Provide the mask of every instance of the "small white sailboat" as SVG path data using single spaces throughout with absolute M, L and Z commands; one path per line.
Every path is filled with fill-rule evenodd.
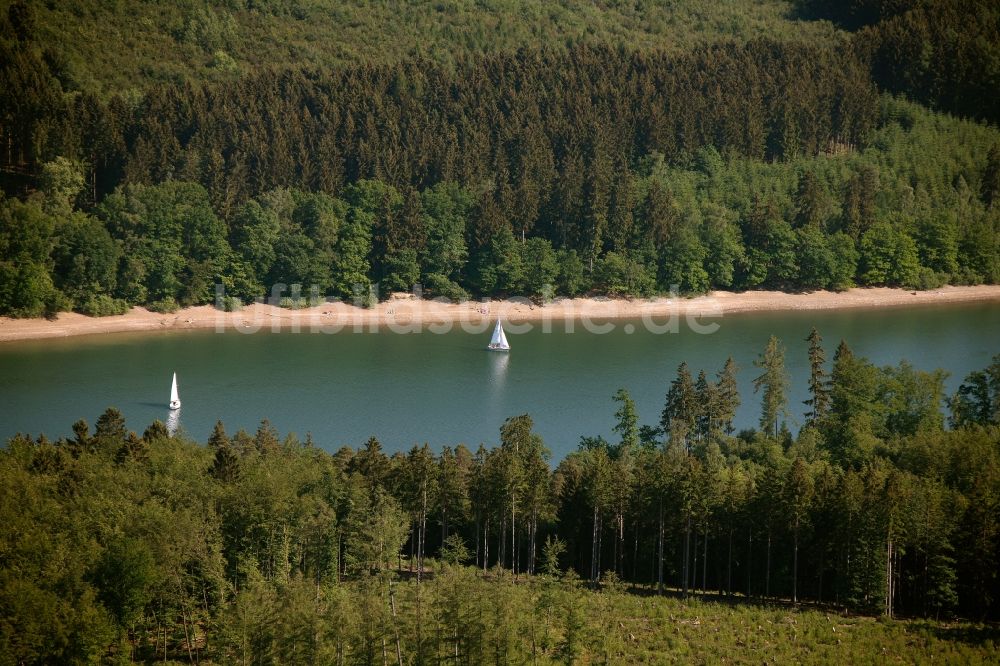
M 173 375 L 169 408 L 172 410 L 178 410 L 181 406 L 181 402 L 179 398 L 176 371 Z
M 498 318 L 488 349 L 492 351 L 509 351 L 510 347 L 499 318 Z

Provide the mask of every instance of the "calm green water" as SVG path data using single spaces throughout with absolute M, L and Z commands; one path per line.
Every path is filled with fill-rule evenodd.
M 311 433 L 317 444 L 331 451 L 344 444 L 357 446 L 375 434 L 389 452 L 427 441 L 433 445 L 496 443 L 500 425 L 507 416 L 528 412 L 557 459 L 575 447 L 581 435 L 611 434 L 616 406 L 610 398 L 620 386 L 631 391 L 644 424 L 658 421 L 666 389 L 680 361 L 714 374 L 732 354 L 739 365 L 742 402 L 737 426 L 755 426 L 760 404 L 750 385 L 757 371 L 751 364 L 774 332 L 787 346 L 786 364 L 792 378 L 791 423 L 801 422 L 806 386 L 806 336 L 813 324 L 823 333 L 829 359 L 841 337 L 857 352 L 884 366 L 905 358 L 921 369 L 943 368 L 949 371 L 948 390 L 952 393 L 968 372 L 985 366 L 1000 349 L 1000 303 L 837 312 L 755 313 L 722 317 L 717 333 L 700 336 L 682 325 L 679 333 L 651 334 L 638 322 L 616 322 L 611 333 L 565 332 L 562 322 L 553 323 L 553 332 L 510 333 L 511 354 L 485 352 L 490 333 L 470 334 L 458 329 L 446 334 L 381 332 L 322 334 L 212 332 L 207 331 L 118 335 L 0 344 L 0 438 L 19 432 L 44 432 L 51 438 L 69 434 L 71 423 L 82 416 L 92 423 L 109 404 L 123 410 L 130 428 L 140 431 L 154 419 L 166 420 L 171 371 L 178 373 L 182 402 L 179 424 L 190 435 L 203 442 L 217 419 L 222 419 L 231 433 L 240 427 L 252 431 L 265 416 L 282 432 Z

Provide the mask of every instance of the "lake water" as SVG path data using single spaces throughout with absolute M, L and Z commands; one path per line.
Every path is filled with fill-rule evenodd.
M 509 354 L 485 352 L 490 333 L 472 334 L 456 329 L 449 333 L 342 332 L 335 334 L 194 331 L 122 334 L 0 344 L 0 439 L 18 432 L 45 433 L 51 438 L 70 434 L 73 421 L 84 417 L 91 425 L 108 405 L 122 409 L 130 428 L 140 432 L 154 419 L 166 420 L 171 373 L 177 371 L 183 404 L 178 423 L 193 438 L 204 442 L 217 418 L 223 420 L 230 434 L 241 427 L 253 432 L 261 418 L 268 417 L 281 432 L 311 433 L 317 445 L 331 451 L 345 444 L 357 447 L 374 434 L 391 453 L 427 441 L 433 446 L 495 444 L 504 418 L 528 412 L 556 460 L 575 448 L 581 435 L 611 435 L 616 406 L 611 397 L 620 386 L 629 390 L 637 404 L 641 423 L 657 423 L 668 386 L 680 362 L 687 361 L 694 374 L 704 367 L 713 378 L 730 354 L 737 360 L 742 400 L 737 427 L 756 426 L 760 403 L 750 384 L 759 371 L 751 365 L 773 332 L 787 347 L 786 366 L 791 376 L 790 423 L 794 428 L 802 419 L 807 377 L 806 337 L 814 324 L 822 332 L 829 362 L 841 337 L 856 351 L 882 366 L 907 359 L 920 369 L 944 368 L 951 373 L 946 386 L 951 394 L 970 371 L 985 367 L 1000 350 L 1000 303 L 863 310 L 732 314 L 716 320 L 720 329 L 711 335 L 696 334 L 682 324 L 679 333 L 652 334 L 639 322 L 616 321 L 608 334 L 587 333 L 577 322 L 574 333 L 566 333 L 562 322 L 552 323 L 553 332 L 508 333 L 513 350 Z

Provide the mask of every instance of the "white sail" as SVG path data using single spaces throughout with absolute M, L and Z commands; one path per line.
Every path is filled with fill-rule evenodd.
M 175 410 L 180 408 L 181 404 L 179 397 L 176 372 L 173 375 L 171 390 L 170 402 L 169 405 L 170 409 Z
M 508 342 L 500 320 L 498 318 L 491 341 L 489 345 L 489 349 L 494 350 L 500 350 L 505 351 L 511 349 Z

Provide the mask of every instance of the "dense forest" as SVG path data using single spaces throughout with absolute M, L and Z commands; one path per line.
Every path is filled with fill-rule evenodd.
M 658 648 L 648 628 L 624 627 L 612 607 L 649 617 L 724 612 L 715 606 L 652 605 L 650 595 L 715 597 L 741 603 L 789 604 L 894 616 L 997 618 L 1000 596 L 1000 355 L 987 369 L 970 374 L 955 395 L 945 400 L 942 371 L 922 372 L 906 363 L 879 368 L 841 344 L 828 364 L 819 332 L 810 333 L 809 421 L 795 437 L 783 425 L 788 383 L 782 344 L 773 337 L 751 369 L 737 369 L 730 359 L 715 373 L 682 365 L 666 387 L 663 412 L 653 425 L 643 425 L 626 389 L 614 395 L 615 441 L 583 436 L 578 449 L 552 467 L 549 454 L 526 414 L 505 421 L 495 448 L 413 446 L 408 452 L 386 455 L 377 439 L 332 453 L 291 433 L 282 438 L 265 419 L 255 433 L 228 433 L 219 422 L 204 447 L 154 421 L 139 437 L 111 407 L 91 427 L 79 420 L 68 440 L 16 435 L 0 454 L 0 653 L 6 663 L 37 663 L 110 657 L 256 663 L 322 662 L 375 663 L 400 648 L 414 664 L 447 656 L 462 663 L 539 659 L 571 662 L 584 652 L 616 661 L 633 649 L 690 649 L 692 637 L 674 636 Z M 753 371 L 761 406 L 760 428 L 734 433 L 730 422 L 740 399 L 734 379 L 739 371 Z M 801 642 L 788 638 L 778 650 L 830 650 L 829 616 L 816 615 Z M 653 643 L 630 646 L 633 631 Z
M 263 297 L 296 308 L 311 294 L 365 305 L 420 284 L 423 295 L 459 300 L 473 297 L 694 294 L 716 289 L 834 290 L 879 285 L 925 290 L 947 284 L 1000 283 L 1000 7 L 989 0 L 758 0 L 653 2 L 216 0 L 0 0 L 0 316 L 40 317 L 71 310 L 94 316 L 213 303 L 230 310 Z M 113 407 L 63 438 L 17 434 L 0 453 L 0 663 L 25 663 L 631 663 L 664 661 L 995 662 L 1000 595 L 1000 355 L 945 396 L 943 372 L 874 364 L 841 343 L 829 358 L 816 330 L 810 332 L 807 423 L 795 434 L 785 424 L 789 393 L 783 345 L 773 336 L 751 369 L 720 357 L 717 369 L 681 366 L 665 381 L 662 413 L 639 415 L 627 387 L 608 397 L 613 439 L 581 433 L 579 449 L 554 462 L 528 414 L 507 418 L 495 443 L 445 445 L 370 441 L 335 451 L 262 421 L 254 433 L 216 426 L 204 445 L 157 422 L 137 430 Z M 736 432 L 731 421 L 740 401 L 760 400 L 759 427 Z M 752 371 L 754 396 L 738 395 L 736 376 Z
M 176 76 L 138 75 L 142 88 L 126 90 L 97 81 L 75 40 L 53 41 L 68 30 L 67 11 L 84 24 L 129 15 L 81 2 L 75 9 L 9 2 L 0 32 L 0 88 L 6 103 L 0 123 L 5 145 L 0 168 L 6 199 L 0 201 L 0 315 L 39 316 L 70 309 L 94 315 L 122 312 L 135 303 L 161 311 L 212 301 L 217 282 L 227 288 L 226 308 L 267 296 L 276 283 L 366 303 L 421 282 L 425 295 L 449 297 L 598 293 L 635 296 L 716 289 L 841 289 L 857 284 L 919 288 L 1000 281 L 1000 134 L 995 127 L 927 110 L 890 93 L 901 93 L 950 113 L 993 122 L 997 9 L 987 2 L 858 4 L 846 14 L 826 16 L 809 4 L 746 11 L 771 30 L 737 29 L 685 45 L 663 42 L 694 20 L 679 9 L 676 23 L 644 10 L 645 24 L 623 9 L 608 8 L 589 39 L 527 39 L 518 49 L 441 35 L 432 52 L 376 57 L 355 34 L 356 51 L 305 50 L 295 64 L 279 53 L 223 77 L 202 76 L 197 53 L 221 39 L 240 54 L 268 27 L 317 18 L 321 8 L 292 0 L 283 3 L 224 3 L 199 9 L 136 3 L 137 31 L 187 43 L 189 28 L 207 43 L 177 50 Z M 966 8 L 979 18 L 958 42 L 948 41 Z M 803 26 L 821 26 L 809 45 L 792 36 Z M 133 38 L 109 41 L 111 53 L 128 54 Z M 921 59 L 891 60 L 920 47 Z

